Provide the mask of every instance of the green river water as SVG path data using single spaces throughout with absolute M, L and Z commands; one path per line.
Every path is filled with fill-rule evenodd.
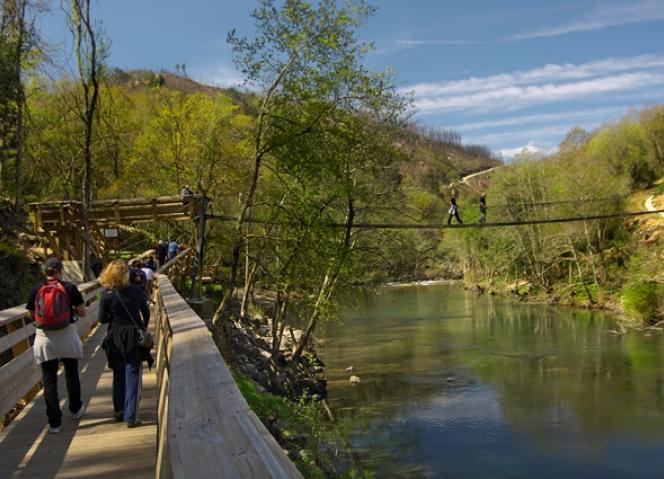
M 518 303 L 502 297 L 478 296 L 452 284 L 420 286 L 389 287 L 360 291 L 354 301 L 348 301 L 340 323 L 327 324 L 317 333 L 324 346 L 319 350 L 327 366 L 329 400 L 341 423 L 347 426 L 357 457 L 380 477 L 501 478 L 664 478 L 664 341 L 661 334 L 615 334 L 616 320 L 608 313 Z M 351 373 L 361 377 L 361 384 L 349 383 Z M 344 370 L 352 364 L 354 372 Z

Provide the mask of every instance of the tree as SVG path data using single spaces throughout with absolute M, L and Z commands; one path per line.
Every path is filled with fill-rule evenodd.
M 572 127 L 568 132 L 563 140 L 559 146 L 559 150 L 561 153 L 572 152 L 577 150 L 584 146 L 588 142 L 592 135 L 586 130 L 580 127 Z
M 228 40 L 237 56 L 236 63 L 249 82 L 265 91 L 262 100 L 257 107 L 252 172 L 236 222 L 228 287 L 213 320 L 214 325 L 219 324 L 236 292 L 241 250 L 244 243 L 243 226 L 251 214 L 264 162 L 278 147 L 293 146 L 304 138 L 313 134 L 335 108 L 341 108 L 344 103 L 361 102 L 362 89 L 369 86 L 374 87 L 369 74 L 359 62 L 366 47 L 355 39 L 355 29 L 375 10 L 361 1 L 349 1 L 339 8 L 333 0 L 321 0 L 316 7 L 301 0 L 287 0 L 280 9 L 274 0 L 264 0 L 252 14 L 256 20 L 258 35 L 253 41 L 238 37 L 234 30 L 229 33 Z
M 99 36 L 98 29 L 93 23 L 90 11 L 91 0 L 71 0 L 69 18 L 71 27 L 75 42 L 75 53 L 82 96 L 82 104 L 78 105 L 78 115 L 84 126 L 84 136 L 82 146 L 82 152 L 84 160 L 84 167 L 82 191 L 83 195 L 83 258 L 82 267 L 86 280 L 89 272 L 91 246 L 89 218 L 90 214 L 90 204 L 92 200 L 91 182 L 92 168 L 92 150 L 93 132 L 96 124 L 95 117 L 99 96 L 99 81 L 102 74 L 101 70 L 107 53 L 106 45 Z
M 25 121 L 26 95 L 24 74 L 38 55 L 37 49 L 38 39 L 33 20 L 28 18 L 28 8 L 31 6 L 27 0 L 3 0 L 0 23 L 0 191 L 13 192 L 15 211 L 19 211 L 22 195 L 22 175 L 25 146 Z M 12 159 L 13 161 L 13 175 L 8 171 Z

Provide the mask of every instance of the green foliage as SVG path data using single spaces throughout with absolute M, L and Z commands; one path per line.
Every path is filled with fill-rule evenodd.
M 335 456 L 327 445 L 332 444 L 342 444 L 346 442 L 343 431 L 333 423 L 326 420 L 320 404 L 313 402 L 300 401 L 296 403 L 275 395 L 259 390 L 252 380 L 239 374 L 234 374 L 235 382 L 252 410 L 264 421 L 269 420 L 279 431 L 277 436 L 284 447 L 291 449 L 291 453 L 297 456 L 295 463 L 302 474 L 307 478 L 320 478 L 333 476 L 343 478 L 372 477 L 353 467 L 344 466 L 340 471 L 343 462 L 347 462 L 349 458 L 342 462 Z M 305 434 L 308 438 L 305 446 L 300 448 L 290 443 L 288 437 Z
M 11 272 L 11 274 L 0 274 L 0 310 L 18 305 L 24 303 L 33 284 L 38 280 L 42 278 L 42 273 L 32 266 L 22 250 L 0 239 L 0 271 L 7 272 Z
M 626 312 L 635 318 L 643 322 L 652 320 L 661 317 L 662 308 L 664 305 L 664 286 L 656 283 L 631 284 L 622 290 L 622 298 L 623 306 Z
M 629 117 L 616 125 L 605 127 L 588 142 L 587 149 L 587 154 L 595 162 L 607 162 L 612 174 L 618 176 L 626 176 L 631 179 L 632 187 L 645 186 L 661 175 L 663 165 L 656 163 L 652 157 L 648 155 L 648 141 L 644 127 L 637 121 Z

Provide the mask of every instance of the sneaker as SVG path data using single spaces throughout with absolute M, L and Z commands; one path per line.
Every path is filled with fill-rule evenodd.
M 72 417 L 74 420 L 78 420 L 79 419 L 83 416 L 84 411 L 84 407 L 82 404 L 81 406 L 77 412 L 72 412 Z
M 49 426 L 49 433 L 54 434 L 56 434 L 60 432 L 60 426 L 57 427 Z
M 113 416 L 116 421 L 121 422 L 124 420 L 124 411 L 114 412 Z
M 129 423 L 127 423 L 127 428 L 133 428 L 138 427 L 143 425 L 143 424 L 140 420 L 136 420 L 136 421 Z

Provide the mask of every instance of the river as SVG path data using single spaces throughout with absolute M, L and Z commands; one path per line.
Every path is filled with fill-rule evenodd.
M 616 334 L 616 321 L 609 313 L 519 303 L 503 297 L 479 296 L 454 285 L 442 285 L 390 287 L 359 291 L 357 297 L 347 303 L 340 322 L 326 325 L 317 333 L 324 346 L 319 351 L 326 363 L 330 404 L 349 433 L 359 461 L 376 472 L 376 477 L 505 478 L 664 478 L 664 342 L 661 334 Z M 351 373 L 360 377 L 361 384 L 349 383 Z

